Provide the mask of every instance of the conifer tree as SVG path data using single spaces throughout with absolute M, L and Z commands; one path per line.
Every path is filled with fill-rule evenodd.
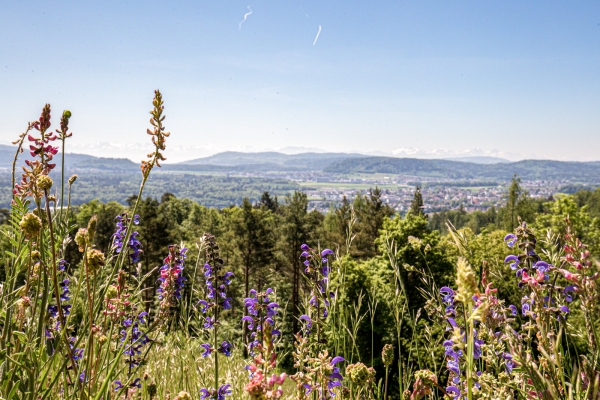
M 414 216 L 423 216 L 428 217 L 423 213 L 424 208 L 424 204 L 420 186 L 417 186 L 415 191 L 414 194 L 409 211 L 410 214 Z

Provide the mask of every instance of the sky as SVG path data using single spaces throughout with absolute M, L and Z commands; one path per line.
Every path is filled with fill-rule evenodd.
M 0 144 L 9 144 L 39 114 L 44 103 L 51 103 L 56 127 L 62 110 L 70 109 L 72 136 L 65 151 L 138 160 L 152 148 L 146 131 L 154 89 L 160 89 L 165 100 L 166 126 L 171 133 L 165 154 L 171 163 L 201 157 L 223 151 L 327 151 L 425 157 L 487 155 L 515 159 L 540 158 L 581 161 L 600 160 L 600 1 L 416 1 L 336 1 L 238 0 L 182 1 L 20 1 L 6 0 L 0 10 Z

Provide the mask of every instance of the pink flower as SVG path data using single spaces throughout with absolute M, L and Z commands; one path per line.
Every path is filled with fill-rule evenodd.
M 559 269 L 559 270 L 568 281 L 575 282 L 579 282 L 580 278 L 580 274 L 576 274 L 564 269 Z

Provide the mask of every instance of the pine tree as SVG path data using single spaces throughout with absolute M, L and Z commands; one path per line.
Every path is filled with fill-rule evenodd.
M 424 204 L 420 186 L 417 186 L 415 191 L 414 194 L 409 211 L 410 214 L 414 216 L 423 216 L 428 217 L 423 213 L 424 208 Z

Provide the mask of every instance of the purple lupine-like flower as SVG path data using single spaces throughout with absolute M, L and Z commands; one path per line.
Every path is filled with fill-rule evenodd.
M 258 293 L 254 288 L 249 291 L 250 296 L 244 300 L 244 304 L 249 315 L 242 317 L 241 321 L 247 323 L 247 327 L 251 333 L 250 335 L 252 339 L 248 345 L 250 353 L 254 356 L 254 349 L 260 342 L 258 339 L 258 334 L 264 331 L 269 333 L 273 336 L 279 336 L 279 331 L 274 329 L 275 323 L 274 318 L 278 312 L 279 304 L 275 302 L 270 301 L 269 295 L 275 292 L 269 287 L 264 293 Z M 271 338 L 273 343 L 275 338 Z
M 505 264 L 510 262 L 510 267 L 512 270 L 516 270 L 517 269 L 520 262 L 519 259 L 519 257 L 515 255 L 510 255 L 506 257 L 504 261 Z
M 145 332 L 141 329 L 146 322 L 144 318 L 148 315 L 146 312 L 142 312 L 134 318 L 127 318 L 122 321 L 123 328 L 120 333 L 121 335 L 121 346 L 123 349 L 123 354 L 129 357 L 125 360 L 128 365 L 130 370 L 140 365 L 142 360 L 141 356 L 143 347 L 150 341 Z
M 446 389 L 447 394 L 454 396 L 454 399 L 458 399 L 461 395 L 461 393 L 457 386 L 448 386 Z
M 219 353 L 223 354 L 228 357 L 231 356 L 232 344 L 226 341 L 223 341 L 217 350 Z
M 301 320 L 306 322 L 305 328 L 305 332 L 310 333 L 311 328 L 313 323 L 311 318 L 309 316 L 305 315 L 302 315 L 298 318 Z
M 225 400 L 225 397 L 231 395 L 232 391 L 230 388 L 232 386 L 229 384 L 222 384 L 215 393 L 215 389 L 210 389 L 202 388 L 200 391 L 200 400 Z
M 502 356 L 505 361 L 505 364 L 506 370 L 509 374 L 512 373 L 513 370 L 515 366 L 515 363 L 513 362 L 512 355 L 509 353 L 506 352 L 502 353 Z
M 314 315 L 318 319 L 323 318 L 327 318 L 329 314 L 328 310 L 330 303 L 327 298 L 331 298 L 336 297 L 334 293 L 328 290 L 329 284 L 329 278 L 330 268 L 327 256 L 334 254 L 332 250 L 326 249 L 320 253 L 315 251 L 305 244 L 301 246 L 302 251 L 301 258 L 304 258 L 303 264 L 306 266 L 305 273 L 313 285 L 309 302 L 310 306 L 317 311 Z
M 567 285 L 563 291 L 564 296 L 565 294 L 565 301 L 568 302 L 572 302 L 573 298 L 571 294 L 569 293 L 575 293 L 576 291 L 576 287 L 572 285 Z
M 549 264 L 543 261 L 537 261 L 532 267 L 544 273 L 546 273 L 552 265 Z
M 512 315 L 515 316 L 518 314 L 518 311 L 516 306 L 511 304 L 508 308 L 510 309 Z
M 115 218 L 116 220 L 116 230 L 113 236 L 113 246 L 115 253 L 119 254 L 123 249 L 124 244 L 127 234 L 128 225 L 130 221 L 126 213 L 123 213 Z M 129 253 L 131 263 L 138 263 L 141 259 L 142 245 L 137 236 L 140 234 L 136 231 L 131 233 L 131 234 L 127 243 L 127 250 Z M 133 224 L 138 226 L 140 217 L 136 214 L 133 219 Z
M 203 350 L 202 357 L 204 357 L 204 358 L 208 356 L 212 353 L 213 349 L 210 343 L 205 343 L 200 345 L 200 346 Z
M 58 270 L 64 273 L 69 266 L 70 265 L 66 260 L 62 259 L 58 261 Z
M 157 290 L 159 300 L 161 300 L 159 305 L 162 315 L 168 315 L 181 297 L 186 279 L 184 275 L 185 261 L 187 257 L 187 248 L 181 248 L 177 245 L 169 245 L 169 255 L 164 259 L 164 263 L 160 270 L 160 277 L 157 279 L 160 284 Z
M 517 239 L 516 235 L 510 233 L 505 236 L 504 241 L 508 246 L 512 248 L 515 244 Z

